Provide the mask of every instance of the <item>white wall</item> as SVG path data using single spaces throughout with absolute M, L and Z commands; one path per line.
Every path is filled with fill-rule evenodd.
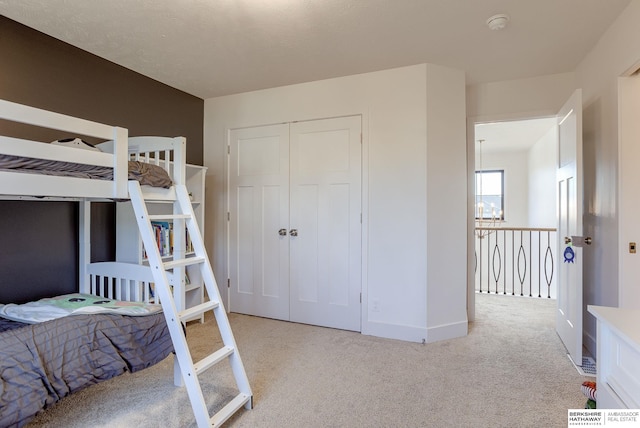
M 427 110 L 427 251 L 427 342 L 465 335 L 467 331 L 467 273 L 464 268 L 464 257 L 465 251 L 462 247 L 468 238 L 467 169 L 465 95 L 465 80 L 464 73 L 443 67 L 427 65 L 427 90 L 426 94 Z
M 572 72 L 531 78 L 472 85 L 467 87 L 467 116 L 478 122 L 496 120 L 520 119 L 555 115 L 569 97 L 576 85 L 575 74 Z
M 640 121 L 638 121 L 638 112 L 640 112 L 640 74 L 636 73 L 631 76 L 620 78 L 618 94 L 619 120 L 619 192 L 621 196 L 619 202 L 620 275 L 619 279 L 620 283 L 618 298 L 620 308 L 640 309 L 640 276 L 637 253 L 632 253 L 629 249 L 633 241 L 637 247 L 640 236 L 640 193 L 638 185 L 638 165 L 640 158 L 640 144 L 636 143 L 640 140 Z
M 428 64 L 415 66 L 301 84 L 205 100 L 205 128 L 204 163 L 208 167 L 207 224 L 207 248 L 213 248 L 213 262 L 218 279 L 227 277 L 226 230 L 226 147 L 228 130 L 233 128 L 357 114 L 363 115 L 363 333 L 412 341 L 432 341 L 466 334 L 466 272 L 460 268 L 459 243 L 464 242 L 466 234 L 466 193 L 464 73 Z M 380 300 L 379 312 L 369 310 L 372 299 Z M 442 214 L 443 206 L 452 210 L 454 215 Z
M 637 223 L 636 213 L 625 208 L 626 201 L 636 200 L 639 195 L 635 171 L 639 160 L 631 158 L 621 158 L 619 171 L 617 92 L 618 77 L 640 60 L 640 1 L 633 0 L 576 69 L 578 84 L 583 90 L 583 128 L 585 173 L 585 206 L 584 229 L 594 239 L 589 252 L 585 253 L 584 294 L 586 303 L 607 306 L 619 306 L 619 288 L 634 287 L 640 277 L 640 264 L 637 259 L 633 263 L 619 265 L 620 260 L 633 256 L 626 253 L 627 242 L 640 239 L 632 230 Z M 585 313 L 585 344 L 591 352 L 595 352 L 596 323 L 592 316 Z M 622 190 L 618 191 L 618 173 L 620 177 Z
M 557 224 L 557 216 L 556 177 L 558 142 L 557 127 L 554 126 L 530 148 L 528 155 L 528 226 L 536 228 L 555 228 Z

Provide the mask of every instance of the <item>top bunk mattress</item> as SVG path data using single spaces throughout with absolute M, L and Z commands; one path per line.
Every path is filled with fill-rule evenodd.
M 0 170 L 4 171 L 72 177 L 90 179 L 113 180 L 113 168 L 77 163 L 34 158 L 19 156 L 0 154 Z M 142 185 L 149 185 L 155 187 L 170 188 L 172 184 L 172 180 L 164 169 L 157 165 L 136 161 L 128 161 L 128 179 L 138 181 Z

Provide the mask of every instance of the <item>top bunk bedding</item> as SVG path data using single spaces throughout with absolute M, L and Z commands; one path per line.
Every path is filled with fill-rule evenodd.
M 30 173 L 91 179 L 96 179 L 113 181 L 113 168 L 96 165 L 92 165 L 69 162 L 10 155 L 0 154 L 0 170 L 4 171 Z M 137 180 L 142 185 L 147 185 L 155 187 L 170 188 L 172 184 L 172 180 L 166 171 L 157 165 L 146 163 L 139 161 L 128 161 L 128 180 Z
M 105 199 L 128 199 L 127 180 L 138 180 L 143 186 L 143 193 L 147 192 L 155 199 L 175 200 L 172 184 L 184 184 L 185 176 L 186 152 L 185 139 L 181 137 L 128 137 L 128 129 L 98 123 L 6 101 L 0 99 L 0 119 L 54 131 L 62 131 L 64 136 L 71 135 L 79 137 L 70 140 L 69 144 L 50 144 L 46 142 L 0 135 L 0 196 L 15 196 Z M 97 145 L 96 150 L 81 150 L 83 144 L 73 144 L 83 136 L 106 142 Z

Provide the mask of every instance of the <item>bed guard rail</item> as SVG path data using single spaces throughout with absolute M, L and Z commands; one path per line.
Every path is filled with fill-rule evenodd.
M 80 291 L 83 293 L 91 294 L 111 299 L 140 302 L 153 303 L 160 303 L 155 291 L 153 275 L 149 266 L 130 263 L 118 262 L 100 262 L 98 263 L 92 263 L 87 266 L 88 281 L 81 284 Z M 167 272 L 171 285 L 173 282 L 173 274 Z
M 126 153 L 128 142 L 128 129 L 99 123 L 37 108 L 24 105 L 0 99 L 0 118 L 13 122 L 37 126 L 49 129 L 63 131 L 72 135 L 79 135 L 114 141 L 112 165 L 114 169 L 113 190 L 113 198 L 127 198 L 127 178 L 128 174 L 127 159 L 122 153 Z M 39 155 L 43 154 L 38 149 Z

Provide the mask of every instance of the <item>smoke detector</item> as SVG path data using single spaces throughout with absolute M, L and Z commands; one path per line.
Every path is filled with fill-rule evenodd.
M 486 23 L 488 27 L 492 30 L 501 30 L 505 28 L 509 20 L 509 16 L 505 14 L 496 14 L 487 19 Z

